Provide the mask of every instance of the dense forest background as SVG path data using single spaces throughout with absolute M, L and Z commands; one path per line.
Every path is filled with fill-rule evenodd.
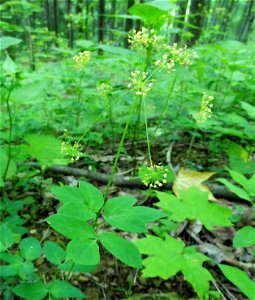
M 254 23 L 255 13 L 255 0 L 157 0 L 153 1 L 123 0 L 0 0 L 0 60 L 1 64 L 0 85 L 0 298 L 5 300 L 78 299 L 101 300 L 255 300 L 254 264 L 255 244 L 255 149 L 254 145 L 255 129 Z

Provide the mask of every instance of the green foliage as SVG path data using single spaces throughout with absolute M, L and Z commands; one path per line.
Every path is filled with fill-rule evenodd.
M 149 256 L 142 261 L 145 268 L 143 271 L 143 277 L 156 277 L 158 276 L 166 280 L 181 271 L 187 280 L 192 286 L 201 299 L 205 299 L 205 295 L 209 290 L 209 281 L 213 281 L 213 278 L 208 270 L 202 267 L 203 262 L 208 261 L 208 258 L 195 250 L 195 247 L 185 247 L 185 244 L 181 241 L 175 239 L 168 235 L 163 239 L 149 235 L 147 235 L 146 238 L 135 241 L 142 254 L 148 255 Z
M 14 46 L 20 43 L 21 42 L 23 41 L 20 39 L 9 36 L 2 36 L 0 39 L 0 51 L 3 50 L 4 50 L 12 46 Z
M 44 283 L 40 282 L 36 282 L 34 283 L 22 283 L 16 286 L 13 290 L 14 294 L 24 299 L 30 300 L 31 299 L 39 300 L 44 299 L 44 298 L 48 292 L 47 286 Z
M 254 298 L 255 284 L 248 276 L 245 272 L 237 268 L 222 264 L 218 265 L 222 272 L 226 277 L 229 280 L 241 290 L 244 295 L 246 295 L 249 300 L 253 300 Z
M 244 200 L 246 200 L 250 202 L 254 201 L 252 200 L 255 195 L 255 174 L 249 179 L 248 180 L 245 176 L 238 172 L 228 169 L 229 173 L 234 181 L 236 181 L 241 187 L 235 185 L 223 178 L 218 179 L 218 181 L 225 185 L 228 189 L 234 193 L 239 197 Z
M 34 260 L 41 256 L 42 251 L 40 242 L 35 238 L 31 237 L 29 237 L 24 239 L 23 239 L 19 245 L 19 248 L 21 252 L 21 255 L 27 260 L 33 261 Z
M 47 260 L 51 263 L 55 265 L 60 265 L 63 261 L 65 259 L 66 255 L 65 251 L 56 243 L 50 241 L 46 241 L 44 244 L 43 248 L 43 252 Z
M 28 145 L 24 145 L 20 146 L 20 153 L 21 155 L 34 157 L 44 166 L 56 165 L 61 164 L 65 165 L 68 161 L 64 158 L 64 156 L 61 152 L 61 141 L 53 136 L 49 135 L 40 135 L 30 134 L 32 135 L 28 135 L 23 139 L 26 141 Z
M 233 240 L 233 245 L 235 248 L 242 247 L 248 247 L 254 245 L 255 245 L 255 228 L 250 226 L 245 226 L 236 232 L 236 233 Z
M 137 199 L 130 197 L 117 197 L 111 199 L 107 201 L 104 207 L 104 214 L 106 222 L 116 228 L 125 231 L 140 233 L 147 232 L 146 223 L 152 222 L 156 220 L 165 216 L 166 215 L 161 212 L 151 208 L 143 206 L 133 206 L 137 201 Z
M 7 155 L 5 150 L 1 147 L 0 148 L 0 177 L 4 177 L 3 176 L 5 172 L 8 161 L 8 155 Z M 10 159 L 9 165 L 7 173 L 6 178 L 9 178 L 16 174 L 17 168 L 15 162 L 14 163 L 13 159 Z
M 156 192 L 157 196 L 160 200 L 155 205 L 161 208 L 169 215 L 170 219 L 178 222 L 182 222 L 186 219 L 194 220 L 198 220 L 209 230 L 214 230 L 218 226 L 230 226 L 232 225 L 229 219 L 231 215 L 231 211 L 224 207 L 218 205 L 214 203 L 210 203 L 208 200 L 208 193 L 200 191 L 197 187 L 191 187 L 191 188 L 184 190 L 179 191 L 180 198 L 175 197 L 174 195 L 168 194 L 164 192 Z

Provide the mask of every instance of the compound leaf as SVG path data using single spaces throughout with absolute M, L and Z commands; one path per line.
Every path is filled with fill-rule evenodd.
M 201 299 L 204 299 L 204 295 L 209 289 L 209 281 L 214 280 L 210 273 L 206 269 L 202 267 L 203 262 L 209 260 L 207 257 L 196 251 L 195 247 L 187 247 L 186 249 L 184 243 L 168 235 L 166 235 L 164 240 L 158 237 L 147 235 L 146 238 L 140 239 L 136 241 L 136 245 L 137 245 L 142 254 L 146 254 L 149 256 L 142 261 L 145 268 L 143 272 L 143 277 L 155 277 L 159 276 L 165 280 L 173 276 L 180 271 L 182 272 L 186 279 L 192 286 Z

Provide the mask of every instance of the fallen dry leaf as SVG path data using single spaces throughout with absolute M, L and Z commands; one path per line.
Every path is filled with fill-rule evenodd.
M 202 183 L 207 180 L 216 173 L 214 172 L 202 172 L 194 171 L 182 168 L 181 167 L 174 182 L 173 187 L 173 191 L 176 196 L 179 197 L 179 190 L 184 190 L 189 188 L 190 187 L 194 186 L 198 188 L 202 191 L 206 191 L 209 192 L 209 200 L 216 201 L 217 201 L 207 186 L 203 185 Z

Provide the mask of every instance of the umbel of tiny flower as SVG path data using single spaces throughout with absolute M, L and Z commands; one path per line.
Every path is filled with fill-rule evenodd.
M 152 81 L 148 81 L 147 77 L 148 73 L 149 72 L 142 72 L 138 70 L 138 71 L 131 72 L 131 77 L 130 81 L 128 85 L 128 88 L 135 90 L 135 94 L 137 95 L 144 96 L 149 92 L 152 86 Z
M 157 46 L 158 38 L 155 34 L 155 33 L 154 29 L 147 29 L 143 27 L 140 31 L 138 31 L 134 30 L 129 33 L 128 37 L 128 41 L 133 49 L 143 48 L 147 49 L 150 48 L 154 48 Z
M 172 173 L 171 169 L 167 166 L 163 166 L 159 164 L 158 165 L 152 164 L 152 165 L 148 167 L 146 166 L 142 166 L 139 170 L 138 175 L 140 179 L 144 185 L 150 188 L 158 188 L 170 181 L 172 180 Z
M 64 141 L 62 141 L 61 146 L 61 154 L 62 152 L 65 156 L 70 157 L 71 162 L 78 161 L 80 157 L 81 153 L 79 150 L 80 150 L 80 146 L 79 142 L 74 142 L 74 144 L 71 143 L 67 130 L 65 128 L 64 133 Z
M 165 48 L 167 51 L 163 56 L 161 60 L 159 58 L 155 63 L 155 65 L 160 67 L 161 69 L 165 69 L 168 71 L 175 71 L 174 67 L 176 64 L 185 65 L 192 65 L 193 61 L 193 59 L 197 58 L 198 56 L 195 51 L 189 50 L 186 45 L 183 48 L 181 47 L 178 48 L 178 44 L 174 43 L 172 46 L 166 45 Z
M 214 98 L 213 96 L 208 96 L 206 92 L 204 92 L 201 100 L 201 104 L 200 111 L 198 117 L 199 117 L 198 120 L 200 123 L 204 123 L 207 119 L 211 118 L 212 114 L 212 112 L 213 104 L 211 103 Z
M 74 63 L 74 65 L 77 70 L 81 70 L 85 68 L 87 64 L 90 60 L 91 56 L 91 52 L 89 51 L 82 51 L 84 52 L 79 52 L 78 54 L 73 57 Z
M 111 94 L 113 89 L 113 87 L 112 86 L 108 84 L 103 83 L 101 84 L 97 87 L 97 91 L 100 96 L 107 96 Z

